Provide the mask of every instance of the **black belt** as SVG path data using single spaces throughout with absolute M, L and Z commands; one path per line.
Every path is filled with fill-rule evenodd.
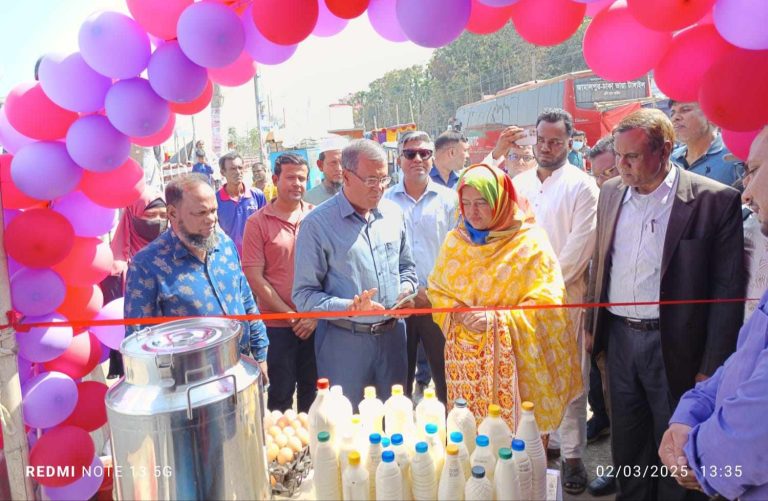
M 343 329 L 350 330 L 354 333 L 363 333 L 376 336 L 387 332 L 396 326 L 398 320 L 394 318 L 388 320 L 371 324 L 367 323 L 355 322 L 343 319 L 329 319 L 328 322 Z
M 638 319 L 619 316 L 609 312 L 612 318 L 622 323 L 631 329 L 646 332 L 660 330 L 660 322 L 658 318 L 654 319 Z

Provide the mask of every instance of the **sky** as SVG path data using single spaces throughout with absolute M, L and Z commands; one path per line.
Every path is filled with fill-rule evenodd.
M 393 43 L 382 38 L 373 30 L 365 14 L 349 23 L 341 33 L 329 39 L 311 36 L 301 44 L 291 59 L 278 66 L 257 66 L 262 103 L 271 99 L 273 115 L 282 116 L 284 110 L 287 126 L 317 137 L 325 132 L 330 124 L 328 106 L 351 92 L 366 89 L 369 83 L 391 70 L 427 63 L 433 51 L 410 43 Z M 77 36 L 80 25 L 91 14 L 102 9 L 128 13 L 124 0 L 0 0 L 0 95 L 6 95 L 17 83 L 32 80 L 34 65 L 38 57 L 49 52 L 71 53 L 77 50 Z M 222 111 L 222 132 L 232 125 L 242 132 L 256 126 L 254 87 L 250 83 L 238 88 L 224 88 L 224 107 Z M 205 110 L 195 117 L 197 136 L 210 136 L 210 110 Z M 192 125 L 189 117 L 178 116 L 177 131 L 180 137 L 191 139 Z

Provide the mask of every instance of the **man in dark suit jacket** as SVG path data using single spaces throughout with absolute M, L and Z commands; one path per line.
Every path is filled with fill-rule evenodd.
M 585 324 L 587 345 L 592 338 L 594 354 L 605 354 L 612 425 L 612 450 L 619 488 L 617 499 L 681 499 L 687 495 L 672 478 L 655 478 L 653 472 L 660 463 L 656 451 L 679 397 L 698 381 L 708 378 L 734 350 L 739 329 L 743 320 L 743 304 L 736 302 L 657 305 L 656 302 L 744 298 L 743 234 L 739 191 L 674 166 L 669 160 L 675 134 L 668 118 L 657 109 L 643 109 L 624 118 L 613 131 L 619 178 L 606 181 L 601 190 L 598 207 L 597 244 L 591 272 L 588 298 L 613 305 L 588 312 Z

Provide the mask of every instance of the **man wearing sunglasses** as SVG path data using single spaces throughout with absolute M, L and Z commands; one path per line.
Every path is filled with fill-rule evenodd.
M 469 146 L 467 138 L 463 136 L 460 132 L 452 131 L 446 131 L 439 135 L 434 144 L 434 165 L 429 174 L 433 181 L 438 184 L 450 188 L 454 188 L 458 182 L 459 178 L 459 172 L 464 169 L 469 158 Z

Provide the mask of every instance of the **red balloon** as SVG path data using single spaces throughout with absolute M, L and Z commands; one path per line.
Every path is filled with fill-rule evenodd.
M 318 0 L 321 1 L 325 1 L 329 11 L 339 18 L 346 19 L 353 19 L 363 14 L 369 5 L 369 0 Z
M 130 158 L 117 169 L 107 172 L 99 173 L 84 171 L 79 188 L 89 199 L 101 206 L 111 208 L 124 208 L 131 204 L 140 197 L 145 188 L 144 174 L 140 165 L 134 159 Z
M 715 0 L 627 0 L 628 6 L 633 16 L 643 25 L 651 29 L 659 31 L 676 31 L 696 23 L 710 11 L 715 3 Z
M 38 82 L 21 83 L 9 92 L 5 102 L 5 111 L 9 124 L 17 131 L 25 136 L 40 140 L 55 140 L 64 138 L 69 127 L 79 116 L 76 112 L 68 111 L 52 102 L 45 94 Z
M 153 147 L 162 144 L 172 136 L 175 127 L 176 117 L 175 113 L 171 113 L 167 122 L 160 131 L 149 136 L 139 137 L 132 137 L 131 142 L 136 145 L 146 147 Z
M 580 26 L 586 11 L 586 4 L 578 3 L 571 0 L 521 0 L 511 6 L 512 10 L 512 19 L 516 29 L 522 38 L 533 44 L 545 46 L 556 45 L 566 40 L 576 32 Z
M 105 401 L 105 396 L 108 388 L 105 384 L 95 381 L 86 381 L 78 384 L 78 400 L 75 408 L 68 418 L 61 425 L 71 425 L 84 429 L 89 432 L 97 430 L 107 422 L 107 417 Z
M 44 472 L 46 466 L 53 466 L 55 471 L 72 471 L 72 475 L 63 476 L 46 474 L 34 477 L 41 484 L 48 487 L 62 487 L 70 484 L 81 477 L 88 466 L 92 464 L 95 453 L 95 448 L 89 433 L 83 429 L 73 426 L 59 426 L 46 432 L 35 444 L 30 451 L 29 462 L 34 475 L 39 469 Z
M 744 132 L 737 132 L 721 129 L 722 138 L 727 148 L 738 158 L 743 161 L 747 160 L 752 143 L 761 130 L 757 130 Z
M 61 277 L 68 286 L 76 286 L 83 287 L 99 283 L 110 274 L 113 261 L 113 254 L 108 244 L 97 238 L 75 237 L 71 252 L 59 263 L 52 267 Z
M 28 196 L 19 190 L 12 181 L 10 170 L 12 155 L 0 155 L 0 188 L 2 196 L 2 204 L 5 209 L 24 209 L 42 204 L 46 204 L 47 202 L 38 200 Z
M 736 49 L 721 56 L 704 75 L 699 94 L 699 105 L 710 120 L 725 129 L 737 132 L 746 132 L 762 128 L 768 121 L 768 95 L 765 91 L 765 83 L 768 79 L 768 50 L 758 51 Z
M 179 18 L 184 9 L 193 3 L 195 0 L 165 0 L 161 1 L 151 0 L 126 0 L 127 6 L 133 18 L 149 33 L 164 40 L 168 40 L 176 38 L 176 26 Z
M 181 103 L 169 102 L 171 111 L 178 114 L 189 115 L 193 115 L 205 109 L 211 101 L 213 94 L 213 85 L 210 79 L 209 79 L 207 84 L 200 96 L 189 102 L 185 103 Z
M 259 32 L 272 42 L 283 45 L 291 45 L 296 44 L 307 38 L 312 32 L 317 22 L 319 13 L 318 0 L 254 0 L 252 13 L 255 24 Z
M 70 320 L 91 320 L 98 314 L 103 306 L 104 299 L 102 291 L 98 285 L 93 285 L 89 287 L 67 287 L 64 301 L 56 310 Z
M 700 86 L 705 73 L 715 61 L 728 51 L 735 50 L 735 46 L 731 45 L 720 36 L 714 25 L 708 24 L 693 27 L 675 35 L 669 49 L 655 68 L 654 77 L 659 89 L 672 99 L 685 102 L 697 101 Z
M 209 68 L 208 72 L 210 80 L 223 86 L 236 87 L 244 84 L 252 79 L 256 73 L 256 64 L 247 51 L 243 51 L 236 61 L 222 68 Z
M 48 371 L 56 371 L 64 373 L 74 379 L 78 379 L 83 377 L 90 373 L 99 363 L 102 353 L 102 346 L 97 337 L 88 331 L 75 335 L 70 345 L 65 352 L 58 357 L 50 361 L 43 364 L 44 369 Z
M 48 208 L 36 208 L 25 211 L 13 219 L 7 226 L 4 237 L 5 249 L 10 256 L 21 264 L 34 268 L 44 268 L 51 267 L 63 261 L 71 251 L 75 241 L 74 230 L 70 222 L 62 215 Z
M 467 31 L 477 34 L 488 34 L 493 33 L 503 28 L 510 19 L 512 11 L 512 6 L 502 7 L 498 8 L 489 6 L 477 0 L 472 0 L 471 11 L 470 17 L 466 27 Z

